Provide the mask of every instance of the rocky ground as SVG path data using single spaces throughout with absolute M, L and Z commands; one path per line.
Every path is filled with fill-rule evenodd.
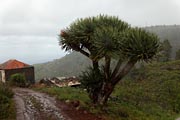
M 57 101 L 54 97 L 51 97 L 46 94 L 37 92 L 30 89 L 20 88 L 14 88 L 13 90 L 15 94 L 14 97 L 15 102 L 16 106 L 17 113 L 17 120 L 59 120 L 103 120 L 103 118 L 95 116 L 85 110 L 78 109 L 73 106 L 73 104 L 68 104 L 61 101 Z

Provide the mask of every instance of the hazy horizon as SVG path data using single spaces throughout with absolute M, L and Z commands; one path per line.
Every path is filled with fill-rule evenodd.
M 58 35 L 61 29 L 68 27 L 70 23 L 77 19 L 92 16 L 96 16 L 100 14 L 104 14 L 116 16 L 134 26 L 138 26 L 142 27 L 146 26 L 165 25 L 180 25 L 180 1 L 176 0 L 138 0 L 134 1 L 130 0 L 75 0 L 77 1 L 69 0 L 64 1 L 58 0 L 1 0 L 0 3 L 0 51 L 1 55 L 0 59 L 0 63 L 7 61 L 9 59 L 16 59 L 29 64 L 32 64 L 45 62 L 60 58 L 66 54 L 62 51 L 60 46 L 58 44 Z

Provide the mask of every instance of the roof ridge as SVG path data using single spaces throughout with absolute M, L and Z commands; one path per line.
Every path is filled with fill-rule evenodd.
M 22 62 L 15 59 L 11 59 L 1 64 L 0 65 L 0 69 L 13 69 L 22 68 L 30 66 L 30 65 Z

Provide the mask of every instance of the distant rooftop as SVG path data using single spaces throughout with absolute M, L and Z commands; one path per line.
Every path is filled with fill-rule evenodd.
M 11 59 L 1 64 L 0 65 L 0 69 L 14 69 L 27 67 L 31 66 L 27 64 L 20 61 L 13 59 Z

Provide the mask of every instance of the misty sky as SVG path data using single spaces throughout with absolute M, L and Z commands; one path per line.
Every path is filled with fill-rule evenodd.
M 66 27 L 72 22 L 78 18 L 93 16 L 97 15 L 102 14 L 114 15 L 127 22 L 133 26 L 139 26 L 164 25 L 169 25 L 180 24 L 180 0 L 0 0 L 0 63 L 4 62 L 9 59 L 17 59 L 26 63 L 32 64 L 50 61 L 61 57 L 65 55 L 65 54 L 58 45 L 58 35 L 61 29 Z

